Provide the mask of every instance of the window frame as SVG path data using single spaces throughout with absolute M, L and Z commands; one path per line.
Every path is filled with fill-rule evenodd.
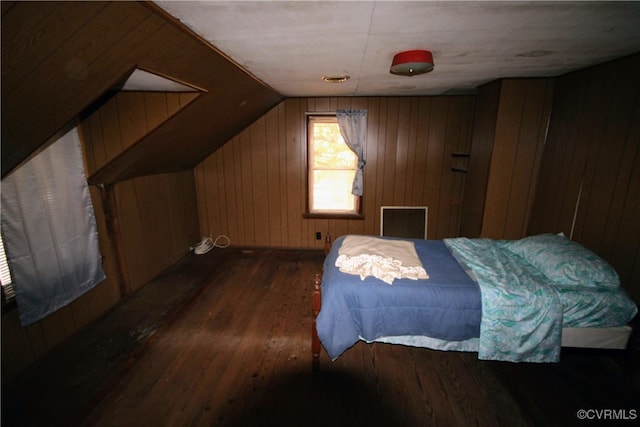
M 335 112 L 326 113 L 316 112 L 305 113 L 306 141 L 305 145 L 306 155 L 306 185 L 305 212 L 302 217 L 306 218 L 329 219 L 365 219 L 362 211 L 363 203 L 363 196 L 358 196 L 354 195 L 355 201 L 354 200 L 355 207 L 354 211 L 343 211 L 339 210 L 333 211 L 313 211 L 310 209 L 311 205 L 311 199 L 313 192 L 311 186 L 313 181 L 311 176 L 314 170 L 313 165 L 313 151 L 311 150 L 312 138 L 311 134 L 312 130 L 312 122 L 318 119 L 331 119 L 337 123 L 337 116 Z
M 13 282 L 11 274 L 11 268 L 8 262 L 5 250 L 4 240 L 0 231 L 0 282 L 1 288 L 2 314 L 18 307 L 15 298 L 15 292 L 13 288 Z

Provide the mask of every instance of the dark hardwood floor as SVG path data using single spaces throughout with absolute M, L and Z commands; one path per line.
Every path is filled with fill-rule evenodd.
M 267 249 L 217 248 L 205 255 L 188 257 L 117 307 L 103 318 L 62 345 L 11 383 L 3 386 L 2 426 L 11 426 L 347 426 L 370 425 L 399 426 L 537 426 L 598 425 L 598 420 L 579 420 L 577 410 L 613 410 L 615 415 L 640 418 L 640 351 L 636 336 L 628 351 L 607 352 L 564 350 L 559 364 L 519 364 L 479 361 L 475 353 L 443 352 L 390 345 L 358 343 L 333 363 L 323 351 L 320 372 L 312 375 L 310 345 L 312 278 L 320 270 L 323 257 L 320 251 Z

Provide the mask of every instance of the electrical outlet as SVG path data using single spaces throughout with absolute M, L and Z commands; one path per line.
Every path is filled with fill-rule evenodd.
M 319 231 L 315 233 L 316 239 L 317 240 L 321 240 L 322 238 L 322 236 L 321 231 L 320 233 Z

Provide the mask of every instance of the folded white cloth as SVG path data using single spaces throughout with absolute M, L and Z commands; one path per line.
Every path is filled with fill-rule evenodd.
M 344 273 L 360 275 L 361 279 L 371 275 L 390 285 L 397 278 L 408 278 L 413 280 L 430 278 L 417 254 L 413 242 L 400 240 L 389 240 L 371 236 L 362 236 L 350 235 L 345 237 L 339 250 L 335 265 Z

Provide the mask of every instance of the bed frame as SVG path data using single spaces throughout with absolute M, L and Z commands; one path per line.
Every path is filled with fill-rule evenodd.
M 626 349 L 632 330 L 631 326 L 625 325 L 626 326 L 601 328 L 563 328 L 562 333 L 561 346 L 566 347 L 604 349 L 614 349 L 621 350 Z M 312 372 L 318 372 L 320 365 L 321 342 L 318 336 L 316 325 L 316 320 L 320 312 L 322 303 L 321 284 L 321 276 L 318 272 L 313 279 L 313 288 L 311 301 L 312 309 L 312 329 L 311 333 L 312 367 Z M 324 253 L 326 257 L 331 248 L 331 237 L 328 233 L 325 240 Z

